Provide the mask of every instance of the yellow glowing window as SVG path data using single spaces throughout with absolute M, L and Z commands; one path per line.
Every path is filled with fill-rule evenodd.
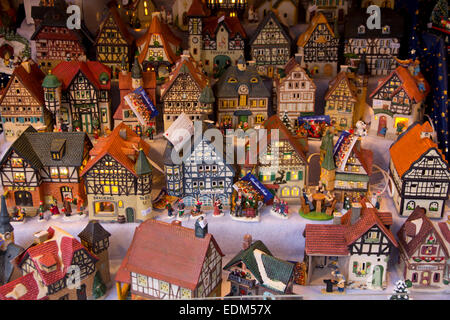
M 169 283 L 168 283 L 164 281 L 160 280 L 159 287 L 160 287 L 160 291 L 164 293 L 169 293 Z
M 237 83 L 237 79 L 233 77 L 231 77 L 228 79 L 228 83 Z
M 252 77 L 254 78 L 251 78 L 250 82 L 253 83 L 258 83 L 258 79 L 256 77 Z
M 247 95 L 240 95 L 239 98 L 239 105 L 242 106 L 246 106 L 247 104 Z
M 182 299 L 190 299 L 191 297 L 191 290 L 184 288 L 183 289 L 182 287 L 181 292 Z
M 282 196 L 285 197 L 290 195 L 290 191 L 289 188 L 286 187 L 282 189 Z
M 118 193 L 118 186 L 112 186 L 112 193 Z
M 137 276 L 137 281 L 139 286 L 146 287 L 147 287 L 147 277 L 139 274 Z
M 284 153 L 284 159 L 286 160 L 290 160 L 292 158 L 292 154 L 290 153 Z
M 21 159 L 12 159 L 12 166 L 15 167 L 22 167 L 23 165 L 23 160 Z
M 338 185 L 340 186 L 344 186 L 344 182 L 342 181 L 338 181 Z
M 365 186 L 363 182 L 358 182 L 358 188 L 364 188 Z
M 396 118 L 395 119 L 394 128 L 398 128 L 397 127 L 399 123 L 403 123 L 405 128 L 406 126 L 407 128 L 409 120 L 408 118 L 398 117 Z
M 265 118 L 263 115 L 257 115 L 256 118 L 256 123 L 257 123 L 259 124 L 264 122 Z
M 66 168 L 60 168 L 60 177 L 63 178 L 67 178 L 68 176 L 68 169 Z
M 14 181 L 17 182 L 21 182 L 25 181 L 25 174 L 23 173 L 14 173 Z
M 297 188 L 293 188 L 291 193 L 291 197 L 292 196 L 294 197 L 299 196 L 299 189 Z
M 59 177 L 59 173 L 57 168 L 53 168 L 50 170 L 51 178 L 57 178 Z
M 104 189 L 104 193 L 110 193 L 111 189 L 110 191 L 110 186 L 105 186 L 103 187 Z
M 266 105 L 266 100 L 263 99 L 259 101 L 260 108 L 261 107 L 265 107 Z
M 146 7 L 144 10 L 144 13 L 147 17 L 148 15 L 148 10 Z
M 257 100 L 252 100 L 251 102 L 251 106 L 254 107 L 258 106 L 257 105 Z
M 123 208 L 123 201 L 121 200 L 119 200 L 118 204 L 119 208 Z
M 291 173 L 291 180 L 298 180 L 298 173 Z
M 263 181 L 269 181 L 270 180 L 270 176 L 264 175 L 263 177 Z
M 144 7 L 147 8 L 147 1 L 144 1 Z

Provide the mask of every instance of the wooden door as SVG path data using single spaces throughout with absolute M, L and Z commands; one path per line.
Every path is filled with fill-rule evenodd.
M 134 222 L 135 218 L 134 217 L 134 209 L 130 207 L 126 209 L 127 222 Z
M 90 114 L 82 114 L 81 117 L 82 127 L 82 131 L 83 131 L 87 133 L 92 133 L 92 115 Z
M 431 275 L 429 271 L 423 271 L 421 275 L 421 280 L 420 284 L 426 286 L 428 286 L 430 283 L 430 279 Z
M 77 300 L 87 300 L 86 289 L 86 284 L 81 284 L 81 285 L 77 291 Z
M 373 271 L 373 277 L 372 284 L 377 287 L 382 287 L 383 277 L 383 266 L 379 265 L 376 265 Z

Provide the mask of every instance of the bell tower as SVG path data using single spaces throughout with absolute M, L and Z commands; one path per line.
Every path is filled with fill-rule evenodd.
M 189 38 L 189 50 L 190 54 L 194 60 L 198 62 L 201 61 L 202 41 L 202 23 L 203 17 L 207 16 L 207 13 L 201 0 L 193 0 L 191 6 L 188 11 L 187 15 L 189 20 L 188 24 Z
M 132 84 L 132 88 L 135 89 L 139 88 L 139 87 L 143 86 L 143 71 L 139 63 L 137 56 L 136 56 L 133 63 L 131 71 Z
M 353 115 L 353 127 L 357 121 L 362 120 L 364 116 L 366 105 L 366 100 L 368 84 L 368 80 L 369 76 L 368 69 L 366 61 L 366 53 L 361 54 L 359 66 L 355 76 L 355 83 L 357 91 L 357 101 Z

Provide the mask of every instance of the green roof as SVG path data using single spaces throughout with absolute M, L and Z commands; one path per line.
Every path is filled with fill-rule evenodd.
M 394 113 L 389 110 L 383 109 L 373 109 L 374 114 L 386 114 L 392 117 L 394 116 Z
M 105 82 L 109 81 L 109 76 L 106 72 L 102 72 L 99 77 L 100 82 Z
M 60 86 L 61 84 L 61 83 L 55 75 L 49 73 L 44 79 L 42 85 L 43 88 L 56 88 Z
M 152 168 L 143 150 L 140 150 L 139 153 L 135 166 L 135 170 L 137 175 L 143 175 L 148 174 L 152 172 Z
M 202 103 L 207 104 L 214 103 L 215 101 L 214 93 L 213 92 L 210 86 L 207 85 L 203 90 L 199 98 L 199 102 Z
M 335 177 L 335 180 L 347 181 L 360 182 L 367 182 L 369 181 L 369 177 L 367 175 L 363 174 L 359 174 L 343 173 L 337 173 Z

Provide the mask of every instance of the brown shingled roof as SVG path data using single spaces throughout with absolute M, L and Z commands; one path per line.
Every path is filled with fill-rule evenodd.
M 133 41 L 134 43 L 134 38 L 128 30 L 127 26 L 126 25 L 120 16 L 120 15 L 117 9 L 115 1 L 111 1 L 107 4 L 109 11 L 109 12 L 107 16 L 103 21 L 100 26 L 97 37 L 95 43 L 97 43 L 98 39 L 102 32 L 106 23 L 110 17 L 112 17 L 116 24 L 123 38 L 127 43 L 128 45 L 132 45 Z
M 346 227 L 341 225 L 326 224 L 306 224 L 304 233 L 305 237 L 305 255 L 327 255 L 334 256 L 339 255 L 344 256 L 349 255 L 348 247 L 344 238 L 344 234 Z
M 321 12 L 317 12 L 312 19 L 306 31 L 300 35 L 299 39 L 297 41 L 297 46 L 302 47 L 308 42 L 311 36 L 316 28 L 319 24 L 325 24 L 327 28 L 332 36 L 333 37 L 335 37 L 334 33 L 329 24 L 325 16 Z
M 356 102 L 357 100 L 356 93 L 356 89 L 354 85 L 350 80 L 348 76 L 348 72 L 342 71 L 329 83 L 329 88 L 324 98 L 325 100 L 329 100 L 331 96 L 342 81 L 345 81 L 346 84 L 349 89 L 350 92 L 352 97 L 352 102 Z
M 188 18 L 190 16 L 202 17 L 210 15 L 209 14 L 208 10 L 207 10 L 201 0 L 193 0 L 191 5 L 187 13 Z
M 217 28 L 219 24 L 219 20 L 223 17 L 223 21 L 226 26 L 230 32 L 230 37 L 234 37 L 238 32 L 243 38 L 247 38 L 247 35 L 238 17 L 223 16 L 221 17 L 211 16 L 203 19 L 203 33 L 208 33 L 213 38 L 215 38 Z
M 193 229 L 187 228 L 164 222 L 150 219 L 142 223 L 137 227 L 131 244 L 115 278 L 116 282 L 131 283 L 131 272 L 133 272 L 169 282 L 176 285 L 193 290 L 197 287 L 203 265 L 211 242 L 217 250 L 220 255 L 224 256 L 213 236 L 209 233 L 203 238 L 196 237 Z

